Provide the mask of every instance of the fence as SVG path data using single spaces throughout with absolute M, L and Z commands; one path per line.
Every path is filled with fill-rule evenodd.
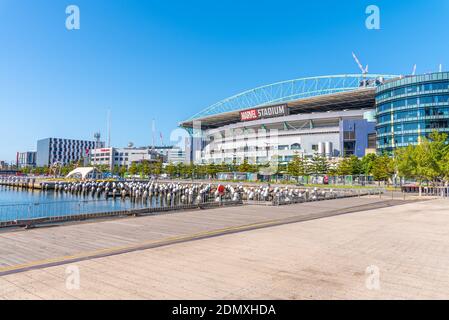
M 66 201 L 39 203 L 20 204 L 0 205 L 0 227 L 17 226 L 29 226 L 37 224 L 96 218 L 118 216 L 124 216 L 148 214 L 156 214 L 162 212 L 191 209 L 206 208 L 229 205 L 238 205 L 243 203 L 241 201 L 224 198 L 217 199 L 209 195 L 205 195 L 198 199 L 191 199 L 179 197 L 174 197 L 169 199 L 165 199 L 161 197 L 154 197 L 153 199 L 115 200 L 98 200 Z
M 243 199 L 245 204 L 262 205 L 275 205 L 273 206 L 317 201 L 330 200 L 343 198 L 358 197 L 373 195 L 380 196 L 385 193 L 385 190 L 380 188 L 366 189 L 336 189 L 328 188 L 324 189 L 310 188 L 302 189 L 283 191 L 282 190 L 276 194 L 266 196 L 262 194 L 255 194 L 251 199 L 246 196 Z
M 449 199 L 449 186 L 439 187 L 441 186 L 423 186 L 420 188 L 419 186 L 411 185 L 406 185 L 401 188 L 403 193 L 407 193 L 418 194 L 421 196 L 432 197 L 439 197 Z

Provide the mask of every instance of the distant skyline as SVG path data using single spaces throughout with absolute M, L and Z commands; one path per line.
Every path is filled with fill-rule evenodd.
M 393 74 L 411 74 L 415 63 L 419 74 L 437 71 L 440 63 L 445 71 L 449 71 L 449 44 L 446 37 L 449 26 L 449 0 L 373 1 L 319 1 L 303 3 L 299 1 L 214 1 L 70 0 L 0 0 L 0 111 L 2 121 L 0 127 L 0 160 L 13 161 L 17 151 L 36 150 L 36 140 L 49 137 L 93 140 L 94 132 L 101 131 L 103 141 L 107 141 L 107 112 L 111 110 L 111 141 L 113 146 L 125 146 L 131 141 L 137 146 L 153 144 L 152 120 L 155 119 L 155 142 L 160 145 L 160 131 L 168 145 L 170 135 L 179 123 L 212 104 L 230 96 L 255 87 L 279 81 L 311 76 L 361 73 L 350 53 L 355 52 L 364 66 L 368 64 L 370 73 Z M 73 4 L 80 8 L 80 30 L 66 30 L 66 7 Z M 380 30 L 367 30 L 365 8 L 373 4 L 380 8 Z

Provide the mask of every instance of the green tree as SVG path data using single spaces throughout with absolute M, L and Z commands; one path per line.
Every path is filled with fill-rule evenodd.
M 175 176 L 177 171 L 176 172 L 176 168 L 174 164 L 170 162 L 165 168 L 165 171 L 170 177 L 174 177 Z
M 130 175 L 134 175 L 138 174 L 139 170 L 139 169 L 136 163 L 132 163 L 129 168 L 128 171 Z
M 389 181 L 389 179 L 393 176 L 394 172 L 394 160 L 389 157 L 385 155 L 378 157 L 374 160 L 371 172 L 373 176 L 376 181 Z
M 206 172 L 209 177 L 210 178 L 214 178 L 218 172 L 218 169 L 215 163 L 210 163 L 206 165 Z
M 410 145 L 406 147 L 395 150 L 395 164 L 399 175 L 403 177 L 416 179 L 421 183 L 425 181 L 430 181 L 434 183 L 441 182 L 448 179 L 449 171 L 448 163 L 449 157 L 448 135 L 444 133 L 439 133 L 435 131 L 430 134 L 428 138 L 423 137 L 418 145 Z
M 394 155 L 396 169 L 397 169 L 399 176 L 406 178 L 410 178 L 419 179 L 421 178 L 418 166 L 416 152 L 417 151 L 416 146 L 410 144 L 409 146 L 401 148 L 396 149 Z
M 237 168 L 238 172 L 241 172 L 246 173 L 251 172 L 252 168 L 252 167 L 248 162 L 247 158 L 245 158 L 243 162 Z
M 119 169 L 119 173 L 121 177 L 125 177 L 126 173 L 127 173 L 127 169 L 126 166 L 121 166 Z
M 306 167 L 307 167 L 306 163 L 305 163 L 304 159 L 297 154 L 293 155 L 293 159 L 289 162 L 287 166 L 287 170 L 288 174 L 295 177 L 304 176 L 306 175 L 307 171 Z
M 329 164 L 328 159 L 324 157 L 319 155 L 314 155 L 309 165 L 309 169 L 308 171 L 313 174 L 327 174 L 329 170 Z
M 437 183 L 443 180 L 445 175 L 444 171 L 445 163 L 446 156 L 448 152 L 448 147 L 447 143 L 448 135 L 444 133 L 440 133 L 434 130 L 429 136 L 429 138 L 423 138 L 421 143 L 416 147 L 421 151 L 417 153 L 421 162 L 422 160 L 423 173 L 427 180 Z
M 161 160 L 158 161 L 152 164 L 152 168 L 151 169 L 152 173 L 156 175 L 160 175 L 162 173 L 163 169 L 163 165 Z
M 372 153 L 364 156 L 361 160 L 361 174 L 367 175 L 371 175 L 375 162 L 377 158 L 377 155 L 373 153 Z
M 176 172 L 179 177 L 185 178 L 187 174 L 187 172 L 185 164 L 181 162 L 178 162 L 180 163 L 176 164 Z

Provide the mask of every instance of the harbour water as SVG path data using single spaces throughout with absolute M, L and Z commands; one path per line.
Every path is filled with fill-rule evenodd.
M 109 199 L 85 196 L 80 194 L 62 193 L 51 191 L 47 191 L 15 188 L 4 186 L 0 186 L 0 221 L 6 221 L 35 218 L 70 215 L 85 213 L 95 213 L 136 209 L 152 206 L 158 206 L 157 199 L 154 199 L 150 202 L 138 201 L 134 201 L 129 198 L 121 199 L 122 198 Z

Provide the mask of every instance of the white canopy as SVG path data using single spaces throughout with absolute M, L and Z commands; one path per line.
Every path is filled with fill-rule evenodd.
M 82 179 L 97 178 L 100 174 L 100 173 L 96 168 L 92 167 L 78 167 L 69 173 L 66 177 L 67 178 L 75 178 Z

